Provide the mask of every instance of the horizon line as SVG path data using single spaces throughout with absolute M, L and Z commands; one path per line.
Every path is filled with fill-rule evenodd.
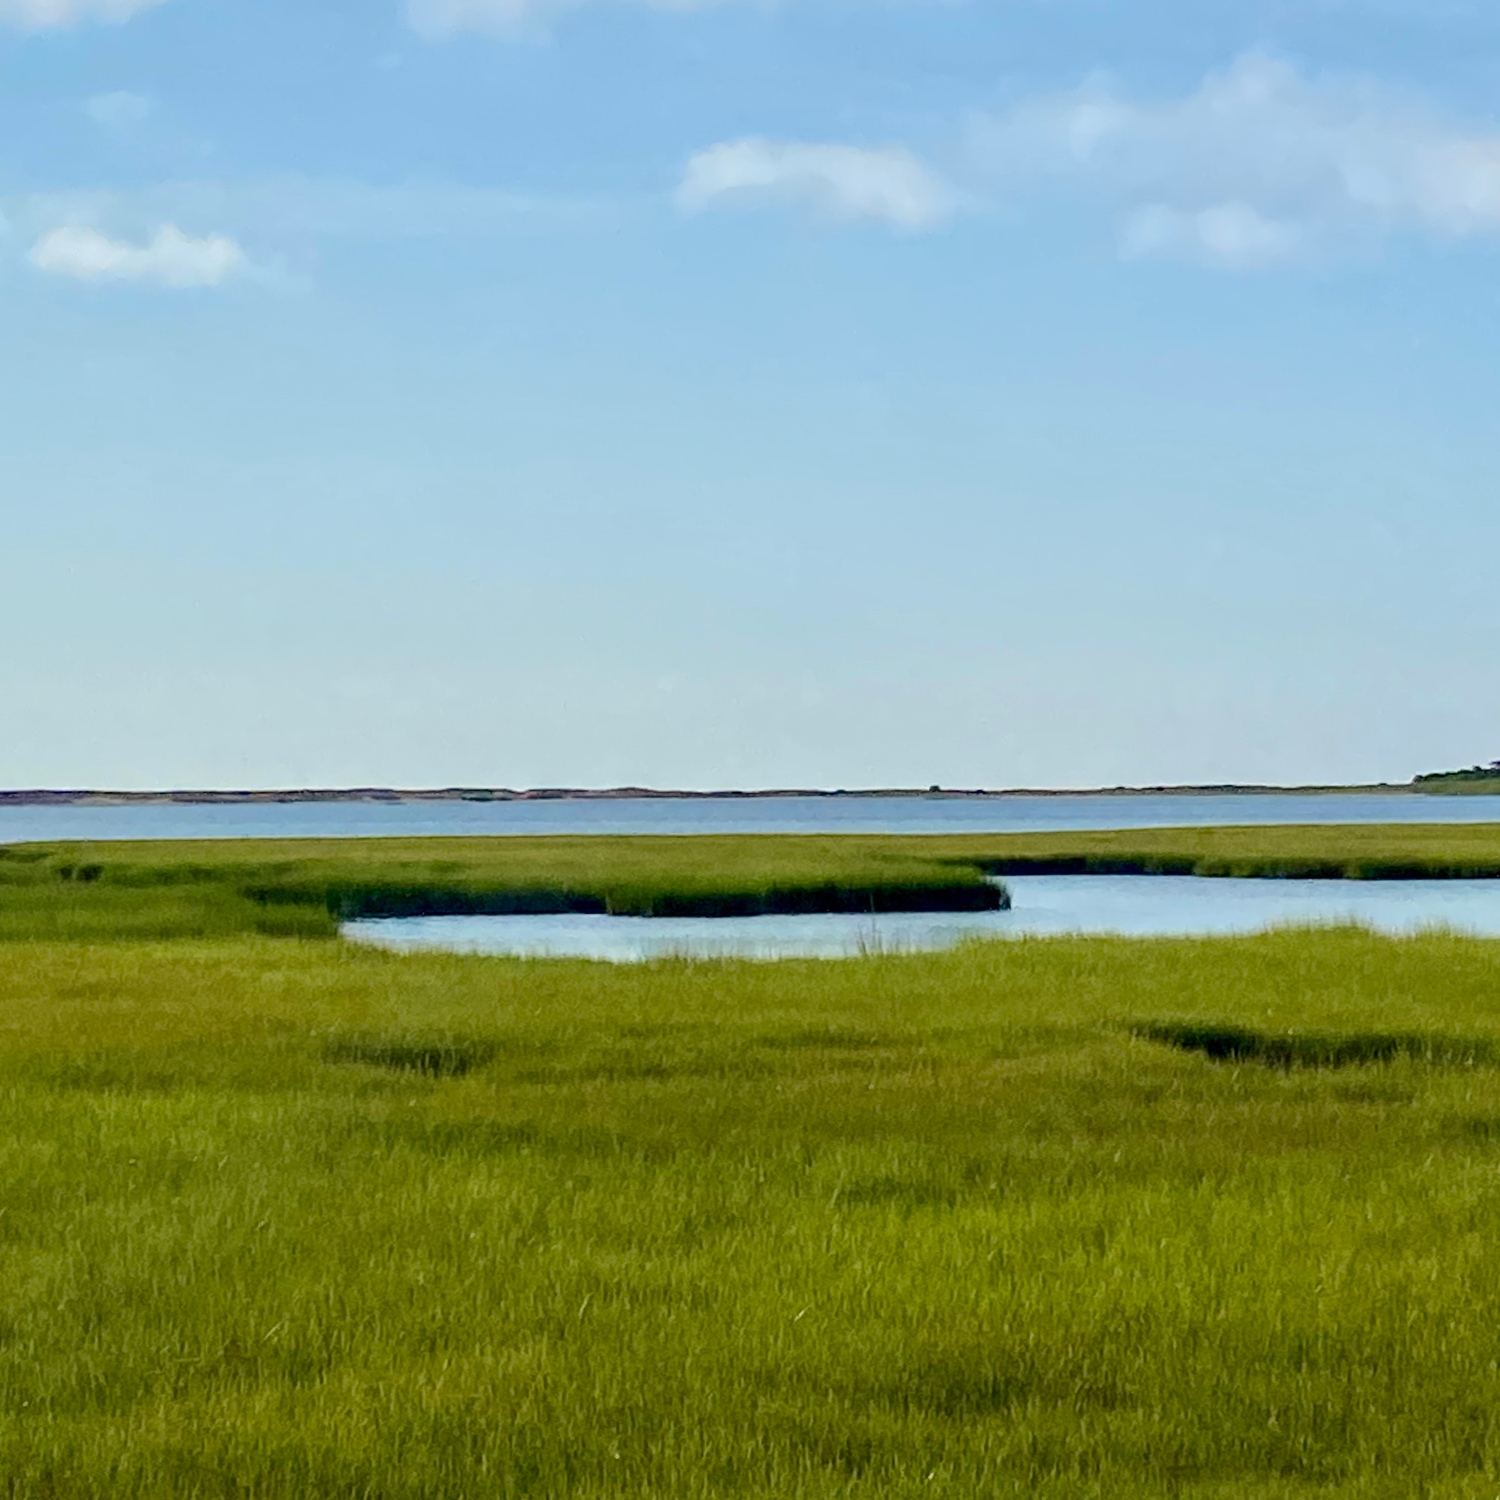
M 504 787 L 326 787 L 235 789 L 172 788 L 137 790 L 97 788 L 40 788 L 0 790 L 0 806 L 144 804 L 234 805 L 243 803 L 480 801 L 489 802 L 648 800 L 756 800 L 786 798 L 932 798 L 945 800 L 1033 797 L 1190 795 L 1394 794 L 1420 792 L 1416 780 L 1404 783 L 1308 784 L 1216 783 L 1080 787 L 956 788 L 934 784 L 927 787 L 700 789 L 662 788 L 629 785 L 605 788 L 571 787 L 508 788 Z

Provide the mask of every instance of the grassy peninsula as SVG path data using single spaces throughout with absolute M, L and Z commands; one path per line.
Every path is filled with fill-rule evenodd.
M 1123 873 L 1286 878 L 1500 878 L 1500 824 L 1202 828 L 1092 833 L 932 836 L 799 835 L 617 836 L 110 842 L 0 846 L 0 938 L 163 938 L 249 934 L 332 938 L 341 920 L 364 916 L 567 911 L 595 911 L 639 915 L 751 915 L 771 911 L 988 910 L 1004 899 L 993 877 L 1029 873 Z
M 335 937 L 340 920 L 372 916 L 587 911 L 646 916 L 722 916 L 804 911 L 983 910 L 999 906 L 1005 895 L 976 867 L 910 840 L 775 836 L 713 837 L 534 837 L 172 841 L 0 846 L 0 937 L 176 937 L 245 934 Z

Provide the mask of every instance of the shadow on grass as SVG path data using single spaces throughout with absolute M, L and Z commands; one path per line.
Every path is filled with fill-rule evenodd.
M 1203 1054 L 1214 1061 L 1258 1063 L 1280 1068 L 1337 1068 L 1409 1060 L 1442 1066 L 1471 1066 L 1494 1063 L 1500 1054 L 1495 1042 L 1487 1039 L 1427 1033 L 1359 1032 L 1267 1032 L 1250 1028 L 1210 1023 L 1142 1022 L 1129 1027 L 1133 1037 Z
M 361 1064 L 398 1072 L 419 1074 L 430 1077 L 462 1077 L 492 1061 L 498 1050 L 495 1042 L 462 1038 L 341 1038 L 328 1042 L 323 1051 L 323 1061 L 339 1064 Z

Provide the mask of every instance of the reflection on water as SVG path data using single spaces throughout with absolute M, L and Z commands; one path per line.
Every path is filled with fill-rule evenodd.
M 1500 881 L 1411 881 L 1369 882 L 1217 879 L 1128 876 L 1008 876 L 1014 906 L 1009 912 L 884 914 L 877 917 L 833 914 L 717 919 L 632 918 L 574 914 L 533 916 L 412 918 L 348 923 L 344 930 L 352 938 L 400 949 L 428 949 L 528 956 L 571 956 L 626 962 L 671 956 L 827 957 L 940 949 L 971 938 L 1096 933 L 1155 936 L 1245 933 L 1273 925 L 1356 921 L 1376 930 L 1402 934 L 1437 925 L 1483 936 L 1500 936 Z

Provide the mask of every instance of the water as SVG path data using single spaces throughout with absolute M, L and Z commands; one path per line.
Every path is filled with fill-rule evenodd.
M 1005 879 L 1014 899 L 1012 911 L 984 913 L 894 913 L 875 917 L 831 914 L 719 919 L 630 918 L 580 914 L 488 917 L 438 917 L 352 922 L 343 929 L 350 938 L 404 950 L 425 949 L 528 956 L 570 956 L 629 963 L 673 955 L 772 958 L 849 956 L 864 952 L 933 950 L 969 939 L 1088 933 L 1158 936 L 1249 933 L 1274 925 L 1356 921 L 1377 931 L 1400 934 L 1437 926 L 1500 938 L 1500 880 L 1362 882 L 1218 879 L 1130 876 L 1026 876 Z
M 864 833 L 1000 833 L 1222 825 L 1500 822 L 1500 796 L 1433 796 L 1393 794 L 1312 794 L 1164 795 L 1019 796 L 988 798 L 903 797 L 638 799 L 523 802 L 256 804 L 226 806 L 0 807 L 0 843 L 31 841 L 263 837 L 267 838 L 525 834 Z

